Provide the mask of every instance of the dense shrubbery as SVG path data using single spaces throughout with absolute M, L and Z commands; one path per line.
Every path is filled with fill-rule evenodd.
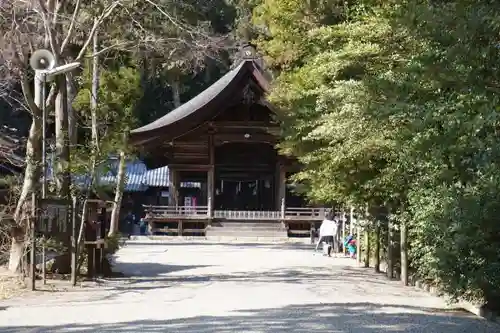
M 308 193 L 313 200 L 359 205 L 384 206 L 391 210 L 395 221 L 406 221 L 409 228 L 410 263 L 419 277 L 434 282 L 452 296 L 491 303 L 500 296 L 500 172 L 499 102 L 500 82 L 498 36 L 500 32 L 500 4 L 495 2 L 457 0 L 444 3 L 415 0 L 393 1 L 362 0 L 340 4 L 335 1 L 264 0 L 255 13 L 255 22 L 267 28 L 266 36 L 261 38 L 260 47 L 267 53 L 269 62 L 279 74 L 271 98 L 276 104 L 289 111 L 283 114 L 283 151 L 295 154 L 306 167 L 295 178 L 309 186 Z

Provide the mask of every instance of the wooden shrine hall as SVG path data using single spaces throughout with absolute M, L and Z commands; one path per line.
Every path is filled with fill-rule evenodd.
M 179 235 L 197 235 L 209 237 L 262 237 L 285 238 L 291 236 L 309 237 L 311 232 L 324 217 L 326 209 L 305 207 L 304 200 L 287 187 L 287 175 L 297 170 L 297 164 L 294 160 L 278 154 L 275 148 L 279 135 L 279 125 L 275 120 L 272 107 L 265 98 L 269 83 L 256 58 L 254 49 L 249 46 L 242 51 L 245 56 L 239 65 L 231 70 L 199 95 L 155 121 L 132 131 L 131 142 L 147 154 L 147 164 L 157 166 L 168 166 L 168 206 L 149 205 L 144 207 L 154 234 Z M 198 182 L 201 188 L 187 190 L 180 187 L 180 182 Z

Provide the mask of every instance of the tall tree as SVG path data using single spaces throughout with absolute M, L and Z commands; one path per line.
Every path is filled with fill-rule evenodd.
M 70 73 L 64 76 L 59 76 L 51 86 L 46 101 L 35 101 L 30 85 L 31 77 L 28 61 L 31 52 L 38 48 L 47 48 L 51 50 L 58 65 L 74 61 L 84 61 L 96 30 L 100 28 L 101 44 L 100 54 L 117 50 L 128 52 L 132 50 L 160 50 L 166 54 L 180 45 L 194 45 L 203 40 L 205 45 L 212 40 L 201 25 L 192 25 L 167 9 L 173 2 L 148 0 L 139 5 L 135 2 L 106 0 L 91 2 L 80 0 L 73 2 L 62 0 L 40 0 L 28 2 L 19 0 L 3 1 L 0 11 L 2 17 L 0 43 L 3 47 L 1 56 L 3 63 L 8 64 L 9 76 L 20 82 L 24 97 L 24 101 L 32 115 L 32 121 L 27 148 L 27 162 L 24 183 L 15 213 L 15 218 L 20 225 L 26 201 L 30 193 L 36 193 L 39 175 L 41 137 L 41 122 L 40 104 L 45 103 L 50 111 L 54 109 L 56 149 L 56 185 L 58 195 L 67 196 L 69 191 L 70 150 L 76 148 L 69 143 L 75 143 L 75 117 L 71 115 L 72 108 L 68 106 L 78 93 L 79 87 L 78 73 Z M 24 242 L 13 241 L 13 246 L 18 254 L 22 253 Z M 163 35 L 166 28 L 177 30 L 176 34 Z M 12 256 L 12 262 L 19 261 L 20 256 Z M 17 263 L 10 266 L 17 269 Z
M 283 110 L 283 151 L 298 156 L 305 168 L 295 178 L 309 186 L 309 195 L 315 200 L 362 203 L 367 202 L 374 206 L 383 205 L 392 209 L 395 221 L 409 222 L 412 266 L 421 277 L 436 281 L 443 290 L 454 296 L 489 302 L 490 306 L 498 299 L 500 275 L 494 271 L 499 264 L 499 228 L 493 212 L 500 208 L 496 197 L 500 192 L 497 168 L 491 167 L 499 162 L 496 108 L 498 104 L 498 72 L 499 54 L 496 40 L 498 32 L 498 3 L 460 0 L 429 4 L 425 1 L 411 0 L 402 2 L 361 0 L 347 3 L 324 1 L 265 0 L 255 11 L 255 22 L 265 28 L 259 43 L 268 56 L 268 62 L 281 72 L 271 97 Z

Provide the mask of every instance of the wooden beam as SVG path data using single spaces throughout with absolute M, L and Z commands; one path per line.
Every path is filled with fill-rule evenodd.
M 279 130 L 279 124 L 263 121 L 214 121 L 216 122 L 211 122 L 209 126 L 215 129 L 259 129 L 270 130 L 278 128 Z
M 189 171 L 207 171 L 212 167 L 208 164 L 169 164 L 169 168 L 170 170 Z
M 255 133 L 253 134 L 249 133 L 251 137 L 245 138 L 245 133 L 218 133 L 214 135 L 214 140 L 216 145 L 221 143 L 244 142 L 252 143 L 259 142 L 266 142 L 272 144 L 277 143 L 278 139 L 276 136 L 266 133 Z

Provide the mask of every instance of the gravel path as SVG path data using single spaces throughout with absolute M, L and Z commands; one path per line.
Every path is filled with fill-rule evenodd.
M 363 333 L 374 332 L 499 333 L 500 325 L 486 322 L 464 312 L 447 310 L 443 300 L 374 275 L 370 270 L 356 268 L 352 260 L 344 258 L 333 259 L 313 254 L 309 247 L 284 245 L 225 244 L 174 242 L 166 244 L 129 244 L 118 253 L 118 267 L 129 277 L 105 282 L 98 286 L 74 289 L 66 292 L 38 293 L 0 303 L 0 333 L 21 332 L 154 332 L 205 333 L 250 332 L 327 333 L 342 332 Z

